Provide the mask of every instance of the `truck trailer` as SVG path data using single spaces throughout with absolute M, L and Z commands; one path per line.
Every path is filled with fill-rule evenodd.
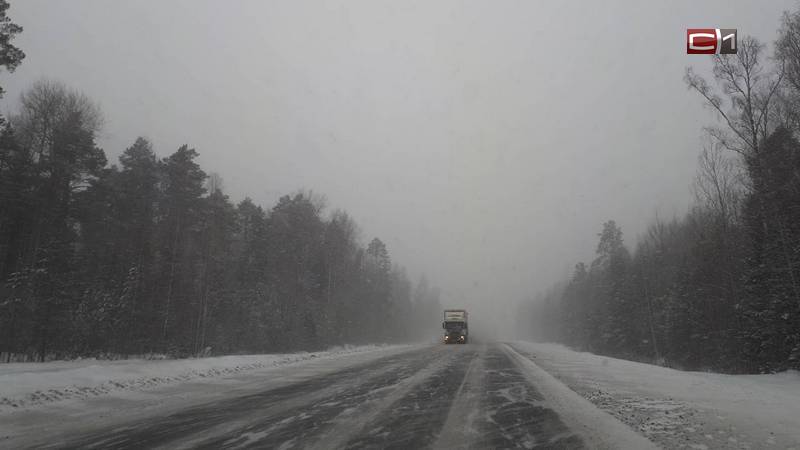
M 462 309 L 449 309 L 444 311 L 444 320 L 442 324 L 444 330 L 444 344 L 466 344 L 468 341 L 468 314 L 466 310 Z

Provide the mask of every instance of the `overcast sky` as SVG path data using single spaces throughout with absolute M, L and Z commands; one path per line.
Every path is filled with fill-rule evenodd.
M 13 111 L 20 92 L 40 77 L 59 80 L 88 94 L 102 106 L 107 122 L 99 141 L 112 161 L 140 135 L 150 138 L 161 157 L 187 143 L 198 150 L 203 169 L 219 173 L 233 201 L 249 196 L 269 209 L 281 195 L 305 188 L 326 195 L 330 207 L 347 209 L 362 227 L 364 242 L 377 235 L 387 243 L 391 256 L 415 277 L 424 272 L 444 290 L 449 306 L 485 304 L 500 306 L 529 295 L 568 275 L 577 260 L 591 260 L 603 221 L 615 219 L 631 245 L 654 216 L 682 215 L 689 205 L 702 128 L 715 118 L 682 83 L 685 66 L 709 67 L 707 57 L 685 54 L 686 27 L 736 28 L 771 43 L 782 11 L 797 7 L 795 1 L 637 1 L 609 3 L 548 1 L 350 1 L 346 2 L 149 0 L 132 2 L 100 0 L 11 0 L 10 17 L 25 28 L 16 42 L 28 55 L 15 74 L 2 74 L 4 112 Z

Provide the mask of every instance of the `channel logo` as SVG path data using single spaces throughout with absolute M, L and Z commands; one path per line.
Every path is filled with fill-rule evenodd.
M 686 46 L 687 44 L 687 54 L 737 54 L 737 29 L 728 29 L 710 28 L 708 29 L 687 29 Z

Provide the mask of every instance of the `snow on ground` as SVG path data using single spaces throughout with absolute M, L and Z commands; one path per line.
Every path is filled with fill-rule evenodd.
M 573 351 L 561 345 L 515 342 L 513 347 L 588 400 L 665 448 L 712 449 L 762 449 L 775 448 L 800 449 L 800 373 L 793 371 L 769 375 L 728 375 L 700 372 L 687 372 L 657 366 Z
M 260 369 L 282 366 L 312 359 L 332 359 L 355 353 L 372 352 L 398 347 L 390 346 L 367 345 L 338 347 L 325 351 L 309 353 L 242 355 L 174 360 L 151 360 L 135 359 L 114 361 L 89 359 L 40 363 L 18 363 L 0 364 L 0 413 L 16 411 L 67 399 L 83 399 L 119 391 L 144 390 L 166 385 L 201 379 L 206 379 Z

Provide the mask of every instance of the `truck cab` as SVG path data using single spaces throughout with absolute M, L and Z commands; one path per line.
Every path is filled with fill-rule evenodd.
M 457 310 L 444 310 L 444 320 L 442 324 L 444 331 L 444 344 L 466 344 L 468 341 L 468 323 L 467 318 L 468 316 L 466 310 L 461 309 Z

